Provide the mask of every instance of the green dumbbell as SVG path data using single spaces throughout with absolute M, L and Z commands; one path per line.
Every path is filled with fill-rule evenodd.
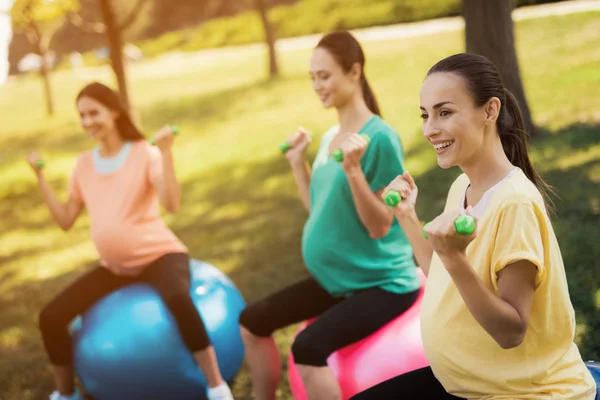
M 175 136 L 178 135 L 179 131 L 179 126 L 177 125 L 171 125 L 170 127 L 172 131 L 172 132 Z M 154 146 L 156 143 L 154 138 L 152 138 L 151 140 L 150 138 L 150 143 Z
M 283 143 L 281 143 L 279 147 L 281 152 L 281 153 L 285 153 L 292 147 L 289 143 L 285 142 Z
M 279 148 L 281 152 L 281 153 L 285 153 L 294 146 L 287 142 L 284 142 L 279 145 Z M 307 133 L 310 139 L 311 141 L 312 139 L 312 135 L 311 133 Z
M 38 159 L 40 160 L 37 160 L 35 164 L 38 169 L 42 169 L 43 168 L 45 164 L 43 159 Z
M 476 226 L 474 218 L 472 216 L 463 214 L 456 218 L 454 222 L 455 228 L 458 234 L 469 235 L 474 232 Z M 423 228 L 423 236 L 427 239 L 428 237 L 426 233 L 426 229 L 429 224 L 428 222 Z
M 388 206 L 393 207 L 397 206 L 402 200 L 402 198 L 399 192 L 391 189 L 385 197 L 385 201 Z
M 337 149 L 332 152 L 332 155 L 337 162 L 342 162 L 343 160 L 343 152 L 341 149 Z M 359 135 L 368 143 L 366 144 L 370 143 L 370 139 L 368 135 L 363 133 Z

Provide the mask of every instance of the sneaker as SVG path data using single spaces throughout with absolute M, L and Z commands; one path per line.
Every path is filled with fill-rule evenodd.
M 207 396 L 208 400 L 234 400 L 234 398 L 229 387 L 226 382 L 224 382 L 218 386 L 213 388 L 209 388 L 207 391 Z
M 49 400 L 82 400 L 84 399 L 79 389 L 80 388 L 75 388 L 74 392 L 70 395 L 68 396 L 62 395 L 57 391 L 55 391 L 50 395 Z

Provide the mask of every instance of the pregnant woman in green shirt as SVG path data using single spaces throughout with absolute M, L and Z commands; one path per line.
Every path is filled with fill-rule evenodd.
M 292 352 L 310 399 L 341 399 L 341 394 L 336 379 L 327 366 L 327 358 L 335 351 L 368 336 L 407 310 L 417 298 L 421 284 L 407 238 L 381 199 L 383 188 L 396 176 L 403 173 L 401 142 L 396 132 L 381 118 L 377 102 L 364 74 L 364 54 L 359 43 L 348 32 L 334 32 L 323 37 L 312 53 L 310 73 L 314 89 L 325 107 L 337 109 L 339 120 L 323 137 L 311 169 L 306 160 L 306 149 L 310 141 L 310 135 L 301 129 L 288 140 L 286 155 L 294 174 L 302 199 L 309 212 L 302 239 L 302 253 L 311 276 L 247 306 L 240 319 L 255 396 L 259 400 L 274 399 L 280 373 L 279 356 L 271 335 L 276 330 L 316 316 L 315 321 L 299 334 L 292 346 Z

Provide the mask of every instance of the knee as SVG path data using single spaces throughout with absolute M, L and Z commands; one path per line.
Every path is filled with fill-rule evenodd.
M 294 357 L 294 362 L 297 364 L 318 367 L 322 367 L 327 365 L 327 359 L 331 353 L 319 338 L 305 330 L 298 335 L 292 345 L 291 351 Z

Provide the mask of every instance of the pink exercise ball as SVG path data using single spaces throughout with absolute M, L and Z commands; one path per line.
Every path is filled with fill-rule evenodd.
M 425 276 L 419 268 L 419 273 L 423 283 L 418 299 L 407 311 L 390 322 L 368 337 L 345 347 L 332 354 L 327 361 L 338 381 L 342 392 L 343 399 L 347 399 L 377 384 L 394 377 L 429 365 L 423 349 L 419 317 L 425 284 Z M 292 394 L 296 400 L 307 400 L 307 395 L 294 361 L 291 351 L 288 356 L 288 377 Z M 296 332 L 296 336 L 313 321 L 313 320 L 303 322 Z

